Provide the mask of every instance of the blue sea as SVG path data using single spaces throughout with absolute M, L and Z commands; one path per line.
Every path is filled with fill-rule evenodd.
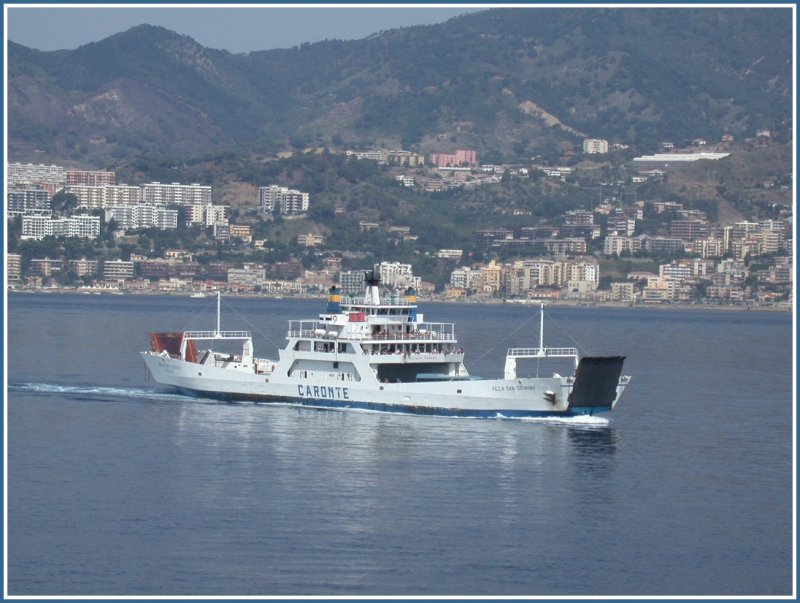
M 149 348 L 148 332 L 214 328 L 215 298 L 9 293 L 7 309 L 7 594 L 13 596 L 312 596 L 316 597 L 555 596 L 792 596 L 794 589 L 794 476 L 793 321 L 790 312 L 647 308 L 547 307 L 545 342 L 551 346 L 579 346 L 588 354 L 624 355 L 631 384 L 614 412 L 581 420 L 461 419 L 191 399 L 166 391 L 148 379 L 139 351 Z M 506 348 L 538 344 L 537 306 L 421 303 L 426 321 L 454 322 L 471 373 L 486 377 L 501 376 Z M 222 329 L 251 329 L 258 356 L 275 356 L 291 319 L 311 318 L 324 309 L 323 300 L 223 298 Z

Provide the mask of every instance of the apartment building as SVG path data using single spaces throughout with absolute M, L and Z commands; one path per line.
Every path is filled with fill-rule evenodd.
M 92 276 L 99 274 L 99 262 L 96 260 L 90 260 L 83 258 L 79 260 L 69 260 L 68 264 L 69 270 L 79 277 Z
M 99 186 L 108 185 L 116 185 L 116 177 L 115 172 L 109 171 L 68 170 L 66 172 L 66 186 L 75 185 Z
M 304 192 L 275 185 L 270 185 L 265 187 L 259 187 L 259 204 L 260 208 L 263 213 L 272 213 L 276 208 L 280 208 L 281 213 L 285 215 L 295 215 L 307 212 L 310 202 L 310 197 L 309 193 Z
M 324 245 L 325 241 L 325 237 L 324 236 L 312 233 L 307 233 L 298 235 L 297 240 L 298 245 L 305 247 L 314 247 Z
M 20 186 L 8 190 L 7 195 L 6 215 L 9 216 L 21 215 L 33 211 L 49 211 L 51 208 L 51 195 L 47 190 L 33 186 Z
M 601 139 L 585 139 L 583 142 L 583 154 L 604 154 L 608 153 L 609 146 L 607 140 Z
M 6 257 L 6 274 L 8 282 L 18 282 L 21 277 L 21 254 L 8 253 Z
M 45 259 L 30 259 L 30 273 L 44 277 L 51 277 L 54 273 L 59 272 L 63 269 L 63 261 L 58 259 L 43 258 Z
M 142 203 L 154 205 L 190 205 L 194 204 L 211 205 L 212 201 L 212 191 L 211 186 L 207 186 L 196 183 L 185 185 L 178 183 L 163 184 L 159 182 L 154 182 L 143 185 L 142 189 Z
M 230 207 L 225 205 L 211 205 L 194 203 L 183 206 L 185 214 L 185 221 L 187 225 L 200 224 L 206 226 L 227 225 L 230 213 Z
M 99 185 L 76 184 L 66 186 L 66 192 L 73 194 L 78 198 L 78 208 L 91 209 L 102 209 L 125 205 L 136 205 L 140 203 L 142 194 L 141 188 L 137 186 L 109 184 Z
M 266 269 L 260 266 L 246 265 L 242 268 L 229 268 L 227 274 L 227 284 L 233 287 L 246 290 L 250 290 L 262 286 L 266 278 Z
M 164 207 L 148 205 L 122 205 L 105 209 L 105 218 L 106 222 L 114 219 L 122 230 L 130 230 L 155 227 L 161 230 L 167 230 L 176 229 L 178 224 L 178 210 Z
M 611 300 L 615 302 L 624 303 L 633 303 L 635 300 L 635 293 L 634 284 L 631 282 L 611 282 Z
M 237 238 L 247 243 L 252 242 L 252 228 L 248 225 L 239 225 L 229 224 L 229 234 L 230 238 Z
M 54 219 L 46 215 L 23 215 L 22 220 L 22 240 L 39 240 L 47 236 L 79 237 L 95 239 L 100 235 L 100 220 L 99 216 L 83 215 L 76 215 L 69 218 Z
M 374 267 L 379 274 L 382 284 L 389 287 L 413 287 L 418 290 L 422 278 L 413 276 L 413 267 L 409 264 L 402 264 L 398 262 L 382 262 Z
M 53 165 L 35 164 L 7 163 L 6 182 L 8 187 L 35 185 L 39 184 L 46 188 L 51 195 L 63 188 L 66 183 L 66 173 L 64 167 Z
M 430 163 L 440 168 L 447 167 L 453 167 L 468 166 L 470 167 L 477 166 L 477 152 L 474 150 L 458 150 L 451 154 L 445 153 L 432 154 L 430 157 Z
M 103 263 L 103 279 L 108 282 L 118 282 L 128 280 L 134 278 L 134 262 L 122 260 L 108 260 Z

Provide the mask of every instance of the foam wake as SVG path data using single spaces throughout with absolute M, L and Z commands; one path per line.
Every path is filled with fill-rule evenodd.
M 8 385 L 8 392 L 24 392 L 44 394 L 56 394 L 70 396 L 94 396 L 108 398 L 128 398 L 169 401 L 186 401 L 188 397 L 177 394 L 162 392 L 157 390 L 140 388 L 111 387 L 97 386 L 66 385 L 47 383 L 21 383 Z
M 565 424 L 586 427 L 605 427 L 610 424 L 609 419 L 602 417 L 590 415 L 576 415 L 561 417 L 556 416 L 544 417 L 523 417 L 518 420 L 536 422 Z

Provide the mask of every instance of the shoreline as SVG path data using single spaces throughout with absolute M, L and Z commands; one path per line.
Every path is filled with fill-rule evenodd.
M 633 304 L 613 302 L 590 302 L 558 300 L 544 300 L 545 305 L 559 307 L 622 309 L 687 310 L 738 311 L 794 312 L 794 304 L 768 305 L 744 305 L 662 303 L 656 304 Z M 6 288 L 7 293 L 50 295 L 54 294 L 136 296 L 191 298 L 192 292 L 148 291 L 127 291 L 95 289 L 86 290 L 58 288 L 46 289 L 18 289 Z M 431 303 L 461 305 L 465 304 L 482 305 L 536 306 L 540 304 L 539 300 L 490 299 L 470 300 L 450 300 L 434 298 L 422 298 L 418 297 L 418 301 Z M 326 300 L 328 295 L 274 295 L 250 293 L 227 293 L 226 297 L 239 297 L 249 299 Z M 205 299 L 212 298 L 214 294 L 208 294 Z

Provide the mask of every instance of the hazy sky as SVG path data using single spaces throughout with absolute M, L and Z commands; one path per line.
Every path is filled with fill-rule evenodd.
M 70 7 L 16 4 L 6 4 L 6 35 L 9 40 L 40 50 L 74 49 L 81 45 L 102 39 L 141 24 L 159 25 L 181 34 L 188 35 L 205 47 L 226 50 L 235 53 L 291 47 L 306 42 L 314 42 L 326 39 L 360 39 L 383 30 L 414 25 L 440 23 L 460 14 L 482 10 L 475 5 L 374 5 L 370 7 L 340 5 L 295 6 L 263 5 L 151 5 L 147 6 L 103 4 Z

